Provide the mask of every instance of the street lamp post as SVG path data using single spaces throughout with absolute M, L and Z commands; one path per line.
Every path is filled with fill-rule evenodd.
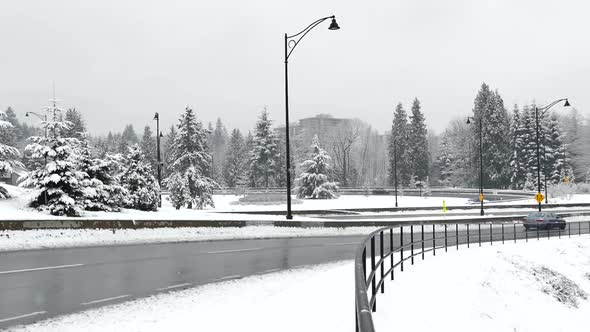
M 540 142 L 539 135 L 540 130 L 539 125 L 539 111 L 545 112 L 555 105 L 565 100 L 564 107 L 570 106 L 569 102 L 567 98 L 563 98 L 555 101 L 542 108 L 535 107 L 535 111 L 536 133 L 536 143 L 537 165 L 537 180 L 538 194 L 541 194 L 540 170 Z M 541 212 L 542 210 L 542 205 L 541 200 L 538 200 L 538 211 Z
M 333 19 L 328 30 L 338 30 L 339 28 L 334 15 L 322 18 L 315 21 L 298 33 L 290 36 L 285 33 L 284 38 L 284 48 L 285 54 L 284 58 L 285 70 L 285 119 L 286 141 L 286 169 L 287 191 L 287 212 L 286 219 L 292 219 L 291 202 L 291 182 L 290 154 L 289 131 L 289 114 L 288 91 L 288 59 L 293 51 L 305 35 L 319 24 L 328 19 Z
M 546 166 L 547 162 L 546 147 L 546 142 L 544 142 L 543 147 L 543 155 L 545 163 L 545 166 L 543 167 L 544 179 L 544 184 L 545 200 L 545 204 L 548 204 L 547 182 L 547 173 Z
M 40 114 L 30 111 L 32 112 L 26 112 L 25 115 L 26 117 L 30 117 L 30 115 L 33 115 L 37 117 L 41 120 L 47 122 L 47 113 L 45 113 L 42 117 Z M 47 196 L 47 191 L 45 191 L 44 194 L 44 202 L 46 206 L 48 201 Z M 44 132 L 44 137 L 47 138 L 47 127 L 45 127 Z M 44 156 L 44 164 L 46 167 L 47 163 L 47 158 L 48 157 Z
M 157 146 L 157 170 L 158 182 L 160 189 L 160 194 L 159 207 L 161 207 L 161 164 L 160 143 L 160 139 L 161 135 L 159 127 L 160 117 L 159 119 L 159 114 L 157 111 L 153 119 L 156 120 L 157 126 L 156 136 Z
M 478 122 L 479 124 L 479 148 L 480 170 L 480 186 L 479 190 L 480 196 L 479 194 L 480 204 L 480 215 L 483 216 L 484 214 L 483 191 L 483 157 L 482 134 L 482 119 L 481 114 Z M 471 124 L 471 120 L 475 121 L 475 117 L 468 117 L 467 122 L 467 124 Z

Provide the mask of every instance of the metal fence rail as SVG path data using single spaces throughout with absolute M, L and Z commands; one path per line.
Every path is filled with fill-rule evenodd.
M 558 227 L 554 228 L 526 230 L 521 222 L 515 223 L 486 223 L 424 224 L 400 225 L 381 228 L 367 236 L 357 250 L 355 261 L 355 303 L 356 331 L 365 332 L 375 332 L 371 313 L 377 311 L 377 295 L 385 292 L 385 280 L 389 277 L 394 281 L 395 271 L 404 272 L 404 265 L 413 265 L 416 258 L 424 260 L 427 253 L 436 256 L 437 251 L 459 250 L 459 244 L 464 245 L 468 248 L 474 245 L 488 244 L 523 241 L 549 239 L 553 237 L 570 237 L 574 235 L 590 234 L 590 219 L 589 221 L 567 222 L 564 229 Z M 369 255 L 370 265 L 367 271 L 368 260 L 367 255 Z

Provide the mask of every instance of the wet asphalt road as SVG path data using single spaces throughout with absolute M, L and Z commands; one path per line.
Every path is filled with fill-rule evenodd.
M 0 253 L 0 328 L 33 322 L 42 319 L 102 305 L 120 302 L 157 293 L 252 275 L 345 259 L 352 259 L 354 250 L 362 237 L 358 236 L 326 237 L 195 242 L 111 246 L 101 247 L 37 250 Z

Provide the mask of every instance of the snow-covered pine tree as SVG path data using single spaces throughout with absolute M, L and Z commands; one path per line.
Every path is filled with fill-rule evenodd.
M 267 110 L 264 108 L 256 124 L 255 134 L 253 138 L 254 148 L 249 152 L 250 158 L 250 166 L 251 172 L 255 185 L 267 188 L 272 185 L 280 167 L 280 157 L 277 139 L 272 129 L 272 121 L 269 119 Z
M 117 145 L 117 151 L 123 155 L 127 154 L 129 149 L 128 148 L 134 144 L 138 143 L 139 141 L 138 137 L 134 129 L 133 125 L 129 124 L 125 126 L 123 133 L 118 136 Z
M 484 178 L 484 187 L 493 188 L 504 188 L 509 186 L 510 182 L 510 174 L 509 169 L 506 165 L 506 161 L 510 159 L 510 126 L 508 114 L 504 107 L 502 98 L 497 91 L 492 91 L 488 85 L 483 83 L 474 101 L 473 113 L 475 118 L 474 124 L 472 127 L 473 132 L 472 139 L 472 152 L 471 157 L 473 168 L 471 172 L 473 184 L 479 182 L 479 125 L 479 121 L 483 119 L 482 126 L 482 130 Z
M 63 130 L 63 137 L 73 137 L 82 140 L 86 132 L 86 124 L 81 113 L 75 108 L 71 108 L 66 111 L 65 116 L 65 121 L 71 123 L 68 129 Z
M 211 138 L 210 143 L 210 147 L 212 159 L 212 167 L 211 165 L 212 173 L 212 177 L 215 181 L 219 183 L 223 180 L 223 168 L 225 161 L 225 153 L 227 148 L 228 140 L 228 135 L 227 130 L 219 117 L 216 122 L 215 127 L 210 135 Z
M 399 102 L 395 109 L 393 122 L 388 144 L 389 162 L 389 184 L 394 186 L 394 159 L 397 158 L 397 170 L 398 184 L 407 185 L 410 179 L 410 169 L 408 157 L 408 142 L 409 128 L 407 114 L 403 108 L 402 104 Z
M 159 205 L 160 195 L 160 189 L 154 176 L 150 164 L 146 162 L 142 151 L 138 144 L 135 144 L 129 148 L 129 152 L 126 158 L 127 162 L 126 168 L 122 178 L 122 185 L 129 194 L 126 207 L 146 211 L 156 211 Z
M 184 183 L 188 192 L 188 196 L 182 195 L 176 196 L 179 200 L 174 204 L 186 205 L 189 209 L 194 207 L 201 209 L 208 205 L 215 206 L 212 197 L 213 193 L 213 189 L 219 186 L 214 180 L 210 178 L 211 166 L 211 157 L 207 152 L 207 132 L 203 127 L 201 122 L 196 120 L 196 116 L 191 108 L 187 107 L 184 114 L 181 115 L 178 125 L 178 134 L 171 147 L 172 175 L 176 174 L 183 178 Z M 172 187 L 179 182 L 177 181 L 169 182 L 168 188 L 170 191 L 178 189 Z M 180 201 L 183 197 L 189 199 L 186 201 Z
M 437 161 L 440 172 L 439 184 L 444 187 L 448 187 L 453 186 L 451 182 L 453 162 L 454 162 L 450 144 L 449 143 L 449 136 L 445 130 L 440 141 L 439 154 Z
M 122 206 L 129 205 L 128 197 L 128 193 L 120 184 L 119 174 L 122 169 L 120 155 L 108 156 L 104 158 L 93 158 L 88 139 L 84 137 L 81 143 L 78 165 L 78 169 L 86 174 L 81 183 L 83 196 L 82 201 L 84 209 L 94 211 L 119 211 Z
M 188 202 L 192 199 L 189 194 L 188 187 L 185 177 L 179 173 L 175 172 L 165 179 L 164 183 L 170 191 L 170 195 L 168 199 L 174 207 L 178 210 Z
M 17 118 L 15 113 L 11 107 L 8 107 L 5 112 L 0 111 L 0 121 L 4 121 L 4 125 L 0 125 L 0 141 L 1 143 L 9 146 L 16 147 L 18 142 L 22 139 L 22 129 L 20 124 Z
M 26 175 L 20 185 L 26 187 L 31 186 L 39 190 L 39 195 L 31 202 L 31 207 L 47 207 L 52 215 L 80 216 L 83 208 L 81 201 L 83 196 L 81 182 L 88 174 L 77 170 L 76 164 L 79 144 L 78 139 L 71 137 L 63 137 L 62 132 L 70 127 L 70 123 L 62 120 L 62 111 L 55 102 L 47 108 L 48 120 L 40 122 L 47 133 L 47 137 L 34 136 L 29 138 L 30 143 L 25 149 L 33 158 L 46 160 L 46 164 L 32 171 Z
M 11 129 L 14 128 L 13 124 L 7 120 L 9 119 L 4 112 L 0 111 L 0 132 L 7 134 L 0 136 L 0 175 L 12 172 L 13 166 L 23 166 L 18 160 L 20 156 L 20 152 L 14 147 L 10 145 L 16 143 L 15 135 L 11 134 Z M 10 196 L 4 187 L 0 186 L 0 199 L 7 198 Z
M 173 161 L 173 145 L 175 140 L 177 136 L 177 132 L 174 125 L 170 126 L 170 130 L 166 136 L 164 141 L 162 154 L 163 156 L 164 166 L 162 170 L 163 178 L 167 178 L 172 172 L 171 165 Z
M 329 173 L 330 169 L 329 163 L 330 159 L 325 150 L 321 148 L 317 135 L 315 135 L 312 142 L 312 150 L 311 159 L 304 161 L 301 165 L 302 172 L 296 180 L 297 186 L 295 190 L 298 198 L 325 199 L 332 199 L 338 197 L 338 185 L 334 182 L 329 182 L 327 174 Z
M 228 145 L 222 172 L 224 181 L 228 187 L 233 188 L 237 186 L 240 179 L 246 178 L 246 166 L 247 158 L 245 142 L 243 137 L 239 129 L 233 129 Z
M 526 174 L 524 166 L 524 157 L 525 153 L 524 149 L 525 145 L 524 130 L 521 113 L 517 105 L 514 105 L 513 113 L 512 113 L 510 130 L 511 144 L 511 156 L 510 160 L 511 176 L 510 181 L 512 189 L 523 189 Z
M 145 157 L 145 161 L 149 163 L 151 167 L 154 172 L 154 176 L 157 176 L 157 147 L 156 138 L 153 134 L 151 129 L 149 126 L 145 126 L 142 138 L 140 142 L 140 146 Z
M 428 141 L 427 136 L 428 134 L 425 122 L 425 117 L 421 110 L 421 106 L 419 101 L 416 97 L 413 102 L 410 119 L 409 130 L 409 139 L 408 154 L 411 174 L 416 176 L 418 181 L 425 181 L 429 173 L 429 165 L 430 159 Z

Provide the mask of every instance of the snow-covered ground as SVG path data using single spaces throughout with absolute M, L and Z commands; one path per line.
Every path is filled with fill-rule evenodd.
M 587 320 L 590 307 L 590 236 L 556 239 L 455 250 L 419 261 L 403 273 L 396 273 L 396 281 L 386 281 L 386 294 L 378 296 L 378 311 L 373 316 L 378 331 L 398 330 L 403 331 L 528 331 L 543 332 L 566 331 L 570 332 L 587 331 Z M 11 328 L 12 331 L 181 331 L 308 331 L 337 332 L 354 330 L 354 285 L 352 260 L 312 267 L 262 275 L 134 300 L 46 320 L 30 325 Z
M 378 228 L 372 227 L 324 228 L 319 227 L 307 228 L 264 226 L 248 226 L 244 227 L 198 227 L 166 228 L 118 229 L 114 231 L 107 229 L 47 229 L 20 231 L 0 231 L 0 252 L 5 251 L 36 249 L 127 244 L 177 242 L 240 239 L 282 238 L 291 237 L 329 236 L 362 235 L 368 234 Z
M 540 332 L 569 331 L 588 331 L 587 319 L 590 312 L 590 236 L 585 236 L 559 240 L 554 238 L 548 240 L 523 242 L 454 251 L 433 258 L 429 256 L 403 273 L 397 273 L 395 282 L 387 282 L 385 294 L 378 297 L 378 311 L 373 316 L 377 331 L 387 331 L 394 325 L 397 330 L 426 331 L 531 331 Z
M 161 209 L 156 212 L 148 212 L 124 209 L 120 212 L 98 212 L 86 211 L 83 217 L 90 218 L 131 219 L 140 220 L 163 219 L 177 219 L 182 220 L 191 219 L 224 220 L 273 220 L 277 219 L 284 220 L 279 216 L 256 216 L 225 214 L 221 212 L 252 211 L 286 211 L 286 204 L 266 205 L 243 205 L 235 204 L 241 197 L 234 195 L 214 195 L 215 208 L 209 207 L 203 210 L 174 209 L 164 196 Z M 302 204 L 293 204 L 293 210 L 313 210 L 394 207 L 394 201 L 392 196 L 341 195 L 338 199 L 330 200 L 302 200 Z M 5 186 L 14 197 L 6 200 L 0 200 L 0 219 L 9 220 L 28 219 L 32 220 L 41 219 L 64 219 L 27 207 L 34 193 L 30 190 L 7 185 Z M 460 198 L 400 196 L 398 200 L 400 206 L 410 206 L 414 207 L 431 206 L 442 206 L 444 200 L 448 206 L 455 205 L 467 205 L 467 199 Z M 296 220 L 309 220 L 309 218 L 295 216 Z

